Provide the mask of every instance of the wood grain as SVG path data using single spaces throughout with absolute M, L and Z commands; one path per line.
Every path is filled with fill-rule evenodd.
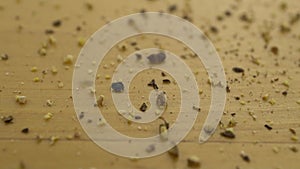
M 154 168 L 187 168 L 187 157 L 194 155 L 199 156 L 201 163 L 200 168 L 242 168 L 270 169 L 285 168 L 295 169 L 300 168 L 300 152 L 292 152 L 291 147 L 300 148 L 299 141 L 290 139 L 293 135 L 288 129 L 293 128 L 299 138 L 300 126 L 300 105 L 296 102 L 300 100 L 300 21 L 290 22 L 295 16 L 300 15 L 300 3 L 296 0 L 283 1 L 275 0 L 230 0 L 226 1 L 210 0 L 200 1 L 192 0 L 186 1 L 130 0 L 126 1 L 108 0 L 90 0 L 93 9 L 89 11 L 84 0 L 72 1 L 17 0 L 17 1 L 0 1 L 0 53 L 7 53 L 9 57 L 8 61 L 0 60 L 0 116 L 14 116 L 13 124 L 0 123 L 0 169 L 16 169 L 20 168 L 33 169 L 64 168 L 68 169 L 115 168 L 149 169 Z M 174 40 L 163 37 L 153 36 L 133 37 L 125 41 L 128 50 L 121 52 L 115 47 L 108 53 L 98 70 L 99 76 L 96 85 L 97 94 L 105 94 L 105 105 L 102 109 L 111 125 L 119 131 L 128 135 L 142 137 L 157 134 L 157 122 L 144 125 L 134 124 L 128 125 L 127 121 L 117 115 L 109 91 L 110 80 L 105 80 L 105 75 L 111 75 L 117 64 L 116 58 L 119 54 L 124 57 L 136 50 L 129 43 L 136 40 L 138 48 L 161 47 L 183 57 L 184 62 L 194 71 L 201 92 L 201 111 L 193 129 L 179 145 L 180 156 L 178 160 L 173 160 L 167 153 L 151 158 L 136 160 L 115 156 L 105 151 L 92 142 L 82 129 L 76 117 L 72 101 L 72 82 L 73 66 L 66 67 L 63 63 L 63 57 L 70 53 L 76 57 L 81 48 L 78 44 L 78 38 L 87 38 L 109 21 L 132 13 L 140 12 L 143 8 L 147 11 L 168 11 L 168 7 L 176 3 L 177 9 L 173 14 L 181 17 L 188 15 L 192 22 L 206 33 L 218 51 L 224 67 L 230 91 L 227 95 L 227 102 L 222 122 L 225 128 L 232 118 L 232 113 L 237 124 L 234 128 L 235 139 L 223 138 L 219 133 L 225 130 L 221 125 L 210 139 L 205 144 L 198 144 L 198 136 L 210 105 L 210 87 L 205 69 L 199 60 L 189 56 L 190 50 L 184 50 L 184 45 Z M 132 83 L 130 97 L 137 107 L 143 101 L 141 95 L 148 96 L 149 88 L 145 87 L 150 80 L 158 77 L 160 72 L 143 72 Z M 174 98 L 164 115 L 172 122 L 176 119 L 180 102 L 178 94 L 178 86 L 172 84 L 164 86 Z M 47 28 L 56 31 L 52 36 L 57 40 L 56 45 L 48 47 L 46 56 L 40 56 L 37 52 L 50 37 L 44 33 Z M 29 99 L 26 105 L 20 105 L 14 101 L 18 91 Z M 232 67 L 241 67 L 246 71 L 243 76 L 232 71 Z M 274 105 L 262 100 L 264 94 L 269 94 L 269 98 L 276 100 Z M 250 163 L 243 161 L 239 154 L 243 150 L 250 158 Z M 47 112 L 53 113 L 54 117 L 47 122 L 43 118 Z M 62 25 L 56 29 L 51 23 L 58 19 L 62 21 Z M 53 136 L 61 138 L 52 146 L 49 139 Z M 45 104 L 47 99 L 52 99 L 55 103 L 51 108 Z M 58 67 L 58 72 L 55 76 L 50 71 L 52 66 Z M 104 69 L 102 65 L 116 63 L 108 69 Z M 29 134 L 24 134 L 20 130 L 29 127 Z M 278 48 L 278 55 L 271 51 L 272 46 Z M 64 88 L 58 88 L 58 81 L 64 82 Z M 35 77 L 41 78 L 43 82 L 32 82 Z M 75 133 L 81 136 L 77 138 L 67 139 Z M 273 130 L 266 130 L 265 124 L 271 125 Z M 250 116 L 249 112 L 255 113 L 256 121 Z M 37 134 L 42 137 L 40 144 L 36 139 Z M 30 71 L 33 66 L 38 68 L 37 72 Z M 148 130 L 139 130 L 138 125 Z M 290 29 L 283 31 L 281 26 Z M 80 25 L 81 31 L 75 30 Z M 42 74 L 45 69 L 48 74 Z M 285 90 L 287 95 L 282 95 Z

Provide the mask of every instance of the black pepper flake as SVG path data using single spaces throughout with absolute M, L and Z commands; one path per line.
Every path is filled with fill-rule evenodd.
M 168 79 L 163 79 L 163 84 L 170 84 L 172 82 Z
M 154 87 L 152 88 L 156 90 L 158 89 L 158 85 L 156 83 L 154 79 L 152 79 L 148 84 L 148 86 Z
M 232 15 L 232 13 L 231 12 L 227 10 L 227 11 L 224 12 L 224 14 L 228 17 Z
M 201 111 L 201 108 L 199 107 L 193 106 L 193 110 L 195 110 L 199 112 Z
M 294 15 L 290 18 L 289 24 L 290 22 L 290 25 L 293 25 L 299 21 L 300 21 L 300 13 L 298 13 Z
M 236 73 L 244 73 L 244 69 L 239 67 L 233 67 L 232 70 Z
M 131 42 L 130 45 L 132 46 L 136 46 L 137 44 L 137 42 Z
M 160 117 L 158 118 L 162 120 L 163 120 L 164 124 L 160 124 L 166 126 L 167 129 L 169 129 L 169 123 L 164 119 L 166 118 Z
M 228 86 L 226 86 L 226 92 L 229 93 L 230 93 L 230 87 Z
M 25 134 L 29 133 L 29 128 L 25 128 L 20 131 Z
M 215 18 L 219 21 L 222 21 L 223 19 L 223 17 L 222 16 L 218 16 Z
M 288 26 L 282 25 L 280 25 L 280 32 L 283 33 L 287 33 L 291 31 L 291 30 Z
M 291 146 L 290 149 L 292 152 L 297 153 L 298 151 L 297 147 L 293 146 Z
M 77 26 L 76 28 L 76 32 L 77 30 L 78 32 L 82 30 L 81 26 Z
M 243 13 L 240 17 L 240 20 L 248 23 L 252 23 L 253 21 L 253 19 L 248 15 L 244 13 L 244 15 Z
M 240 100 L 240 97 L 235 97 L 235 100 Z
M 283 91 L 282 94 L 283 96 L 287 96 L 288 92 L 287 91 Z
M 182 18 L 188 21 L 192 22 L 192 18 L 190 16 L 186 15 L 185 14 Z
M 85 3 L 85 8 L 86 6 L 87 10 L 92 11 L 93 9 L 93 5 L 90 3 Z
M 54 30 L 50 29 L 46 29 L 45 32 L 46 35 L 50 35 L 55 33 Z
M 211 32 L 214 33 L 218 33 L 218 28 L 214 26 L 211 26 L 210 29 Z
M 279 51 L 278 47 L 274 46 L 273 47 L 272 46 L 270 50 L 274 55 L 278 55 Z
M 263 126 L 269 130 L 272 130 L 273 128 L 267 124 L 266 124 Z
M 226 131 L 220 133 L 220 135 L 227 138 L 234 139 L 235 138 L 235 134 L 231 131 L 230 130 L 226 130 Z
M 179 156 L 179 150 L 176 144 L 175 146 L 168 151 L 168 154 L 175 159 L 177 159 Z
M 140 111 L 145 112 L 147 110 L 147 106 L 146 103 L 143 103 L 140 108 Z
M 163 72 L 161 72 L 161 75 L 164 77 L 167 75 Z
M 140 60 L 142 57 L 142 55 L 137 53 L 135 54 L 137 59 Z
M 61 26 L 62 22 L 61 20 L 56 20 L 52 22 L 52 25 L 53 27 L 57 27 Z
M 241 157 L 244 161 L 249 163 L 250 161 L 250 157 L 244 153 L 241 153 L 240 155 Z
M 9 59 L 9 56 L 6 54 L 2 54 L 1 56 L 1 60 L 4 60 L 5 61 Z
M 12 117 L 14 116 L 9 115 L 11 116 L 3 117 L 2 121 L 6 124 L 8 124 L 12 123 L 14 118 Z
M 142 12 L 142 14 L 146 12 L 146 10 L 145 9 L 141 9 L 140 12 L 141 14 Z
M 296 135 L 296 130 L 293 128 L 289 128 L 289 130 L 292 134 Z
M 177 5 L 176 4 L 172 4 L 174 5 L 170 5 L 168 8 L 168 11 L 171 13 L 176 11 L 177 9 Z
M 83 119 L 84 117 L 84 112 L 81 112 L 79 116 L 79 119 Z

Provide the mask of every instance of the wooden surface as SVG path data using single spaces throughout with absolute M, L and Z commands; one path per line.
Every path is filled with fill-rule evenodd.
M 0 169 L 16 169 L 20 168 L 33 169 L 62 168 L 66 169 L 115 168 L 147 169 L 156 168 L 187 168 L 187 158 L 193 155 L 198 156 L 201 162 L 200 168 L 221 168 L 226 169 L 241 168 L 272 169 L 283 168 L 295 169 L 300 168 L 300 152 L 291 151 L 300 148 L 299 141 L 290 138 L 299 137 L 300 127 L 300 95 L 300 22 L 294 16 L 300 13 L 300 4 L 298 0 L 281 1 L 277 0 L 233 0 L 223 1 L 219 0 L 201 1 L 193 0 L 189 1 L 103 0 L 91 0 L 88 4 L 84 1 L 58 0 L 49 1 L 35 0 L 1 0 L 0 5 L 0 53 L 7 53 L 9 60 L 0 60 L 0 117 L 12 115 L 14 119 L 12 124 L 0 123 Z M 78 44 L 78 38 L 87 38 L 107 22 L 122 16 L 142 11 L 168 11 L 168 7 L 176 3 L 177 9 L 172 13 L 181 17 L 187 15 L 194 24 L 206 32 L 218 51 L 224 66 L 230 91 L 227 95 L 227 101 L 222 123 L 213 136 L 205 144 L 198 144 L 197 139 L 210 104 L 210 88 L 207 82 L 208 77 L 200 61 L 190 56 L 188 50 L 184 50 L 183 44 L 166 38 L 152 36 L 134 37 L 125 42 L 127 49 L 124 53 L 114 47 L 99 67 L 96 93 L 105 95 L 105 106 L 101 108 L 111 125 L 119 131 L 132 136 L 143 137 L 157 134 L 158 121 L 146 125 L 130 124 L 116 113 L 109 92 L 110 80 L 105 79 L 105 75 L 112 75 L 114 69 L 117 65 L 116 58 L 119 54 L 125 57 L 136 49 L 128 43 L 135 41 L 140 49 L 148 47 L 161 47 L 181 56 L 194 72 L 201 92 L 201 112 L 193 129 L 184 140 L 178 145 L 180 153 L 178 161 L 173 159 L 166 153 L 149 159 L 133 160 L 113 155 L 105 151 L 92 142 L 83 131 L 75 114 L 71 97 L 73 65 L 63 65 L 63 57 L 69 54 L 74 55 L 76 59 L 81 47 Z M 160 72 L 145 72 L 138 75 L 131 85 L 131 99 L 137 107 L 142 101 L 141 95 L 148 96 L 149 88 L 146 84 L 153 78 L 161 79 Z M 174 96 L 164 116 L 172 123 L 176 117 L 179 105 L 178 86 L 172 84 L 166 85 L 158 84 Z M 223 138 L 220 134 L 232 118 L 231 113 L 235 113 L 234 120 L 238 123 L 234 127 L 235 139 Z M 46 56 L 40 56 L 37 51 L 48 41 L 50 35 L 45 34 L 46 29 L 54 30 L 53 37 L 57 40 L 56 45 L 48 45 Z M 15 102 L 15 95 L 26 95 L 28 101 L 24 106 Z M 245 71 L 244 75 L 233 72 L 232 67 L 242 67 Z M 262 100 L 264 94 L 269 94 L 269 100 L 275 99 L 274 105 Z M 244 161 L 240 155 L 243 150 L 250 158 L 250 162 Z M 61 27 L 53 27 L 52 22 L 58 19 L 62 21 Z M 43 116 L 48 113 L 53 113 L 53 119 L 45 121 Z M 57 142 L 51 146 L 50 137 L 60 137 Z M 57 66 L 58 72 L 55 76 L 50 71 L 52 66 Z M 48 99 L 55 101 L 52 107 L 45 105 Z M 116 64 L 106 69 L 102 67 L 112 62 Z M 29 128 L 29 133 L 25 134 L 20 131 L 24 128 Z M 30 72 L 33 65 L 38 68 L 37 72 Z M 39 77 L 42 82 L 33 82 L 34 77 Z M 268 130 L 263 126 L 269 124 L 274 129 Z M 41 136 L 42 141 L 38 144 L 36 136 Z M 290 127 L 296 131 L 296 136 L 290 132 Z M 58 87 L 59 82 L 65 83 L 63 88 Z M 255 121 L 248 112 L 252 113 L 257 117 Z M 75 133 L 78 137 L 70 139 Z M 41 73 L 48 69 L 46 74 Z M 285 90 L 287 95 L 282 95 Z M 81 30 L 75 30 L 79 26 Z M 137 129 L 140 125 L 142 130 Z M 277 54 L 275 48 L 279 49 Z

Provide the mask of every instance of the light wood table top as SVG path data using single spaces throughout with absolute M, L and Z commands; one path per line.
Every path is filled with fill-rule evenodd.
M 11 115 L 14 119 L 10 125 L 0 121 L 0 169 L 47 169 L 54 168 L 71 169 L 114 168 L 147 169 L 188 168 L 187 158 L 194 155 L 200 158 L 201 168 L 206 169 L 218 168 L 229 169 L 245 169 L 295 169 L 300 168 L 299 142 L 300 124 L 300 6 L 299 0 L 230 0 L 226 1 L 212 0 L 165 1 L 153 0 L 92 0 L 88 1 L 54 0 L 1 0 L 0 5 L 0 54 L 7 54 L 8 58 L 0 60 L 0 115 L 2 119 Z M 125 57 L 137 49 L 152 47 L 160 47 L 179 55 L 195 74 L 200 89 L 201 111 L 193 128 L 179 145 L 179 158 L 175 161 L 167 152 L 155 157 L 137 160 L 120 157 L 107 152 L 91 141 L 81 127 L 75 113 L 72 98 L 72 77 L 74 65 L 63 64 L 63 58 L 69 54 L 77 58 L 81 48 L 79 44 L 108 22 L 126 15 L 143 11 L 166 11 L 181 17 L 185 16 L 206 33 L 218 51 L 224 67 L 229 88 L 225 110 L 220 126 L 209 140 L 202 144 L 198 144 L 198 136 L 208 111 L 211 97 L 207 74 L 199 59 L 192 57 L 188 49 L 184 50 L 184 45 L 174 40 L 154 35 L 133 37 L 121 43 L 126 45 L 126 51 L 120 51 L 116 45 L 107 55 L 98 70 L 99 77 L 96 82 L 96 93 L 105 95 L 104 106 L 100 108 L 111 125 L 120 132 L 130 136 L 143 137 L 157 134 L 158 121 L 145 125 L 131 124 L 117 114 L 110 93 L 109 86 L 111 82 L 106 76 L 111 76 L 118 63 L 117 56 Z M 163 116 L 172 123 L 176 119 L 180 104 L 179 87 L 175 84 L 165 85 L 161 83 L 161 71 L 143 71 L 133 80 L 130 89 L 130 97 L 136 108 L 143 102 L 147 102 L 148 93 L 151 89 L 146 85 L 154 77 L 171 97 L 169 105 Z M 228 139 L 220 135 L 231 121 L 236 138 Z M 16 102 L 15 95 L 25 95 L 28 103 L 21 105 Z M 244 75 L 232 71 L 233 66 L 245 69 Z M 240 155 L 243 150 L 250 158 L 250 162 L 243 160 Z M 48 112 L 54 116 L 48 120 L 43 119 Z M 170 6 L 175 4 L 177 8 L 169 12 Z M 47 106 L 47 100 L 55 102 L 52 106 Z M 55 74 L 51 71 L 54 66 L 59 71 Z M 21 132 L 26 128 L 30 129 L 28 133 Z M 269 125 L 273 129 L 269 130 L 264 125 Z M 52 25 L 59 20 L 60 24 Z M 130 42 L 137 42 L 136 46 Z

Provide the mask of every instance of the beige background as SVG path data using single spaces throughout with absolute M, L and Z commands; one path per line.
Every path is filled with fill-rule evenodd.
M 62 1 L 22 0 L 0 0 L 0 53 L 7 53 L 10 58 L 6 61 L 0 60 L 0 116 L 14 115 L 14 124 L 0 123 L 0 168 L 7 169 L 27 168 L 31 169 L 48 168 L 88 168 L 188 168 L 186 159 L 190 156 L 197 155 L 201 162 L 201 168 L 262 168 L 266 169 L 285 168 L 295 169 L 300 167 L 300 153 L 291 151 L 291 147 L 300 148 L 299 141 L 293 141 L 289 128 L 295 129 L 298 137 L 300 130 L 300 105 L 296 103 L 300 98 L 299 78 L 300 54 L 300 21 L 290 24 L 291 17 L 300 12 L 300 3 L 296 0 L 283 1 L 275 0 L 236 0 L 184 1 L 108 0 L 88 1 L 94 8 L 89 11 L 86 2 L 66 0 Z M 177 4 L 177 10 L 173 14 L 180 16 L 188 15 L 196 26 L 202 29 L 207 34 L 218 50 L 224 66 L 230 91 L 227 96 L 227 101 L 222 123 L 226 126 L 232 117 L 231 113 L 236 112 L 234 119 L 238 124 L 233 128 L 237 138 L 232 140 L 222 137 L 218 134 L 224 130 L 221 125 L 211 139 L 204 144 L 198 144 L 197 139 L 210 104 L 210 90 L 205 70 L 198 59 L 192 57 L 189 51 L 184 49 L 184 45 L 173 40 L 157 36 L 134 37 L 124 42 L 128 49 L 124 52 L 120 51 L 115 47 L 106 57 L 99 69 L 99 78 L 96 85 L 97 94 L 105 94 L 105 106 L 101 108 L 111 125 L 119 131 L 132 136 L 142 137 L 157 134 L 158 121 L 145 125 L 131 124 L 116 114 L 109 92 L 110 80 L 105 79 L 105 75 L 112 75 L 114 69 L 117 65 L 117 54 L 125 57 L 136 49 L 129 44 L 134 40 L 139 48 L 158 47 L 169 50 L 181 56 L 194 72 L 201 91 L 201 112 L 193 129 L 179 146 L 180 156 L 176 162 L 166 153 L 156 157 L 139 160 L 132 160 L 112 155 L 94 144 L 82 130 L 74 112 L 71 96 L 72 66 L 67 69 L 63 62 L 63 57 L 70 53 L 77 58 L 80 48 L 78 44 L 78 38 L 87 38 L 107 22 L 122 16 L 142 11 L 167 11 L 170 4 Z M 141 95 L 147 96 L 151 88 L 145 86 L 153 78 L 160 82 L 160 72 L 145 71 L 132 81 L 130 97 L 137 107 L 144 101 Z M 177 84 L 164 85 L 157 83 L 171 95 L 169 108 L 164 114 L 165 118 L 172 123 L 180 105 Z M 52 29 L 56 32 L 52 35 L 57 41 L 55 46 L 49 45 L 46 56 L 40 56 L 37 52 L 50 37 L 44 33 L 46 29 Z M 20 105 L 15 102 L 16 91 L 19 91 L 29 99 L 27 105 Z M 273 106 L 260 98 L 267 93 L 277 102 Z M 231 70 L 235 65 L 245 69 L 245 75 L 237 74 Z M 243 161 L 239 154 L 243 150 L 251 159 L 250 163 Z M 42 117 L 50 111 L 55 116 L 47 122 Z M 62 20 L 62 25 L 57 28 L 52 27 L 52 22 L 58 19 Z M 54 145 L 50 145 L 49 138 L 53 136 L 60 138 Z M 55 66 L 59 69 L 57 75 L 51 75 L 51 66 Z M 52 99 L 55 103 L 51 108 L 46 105 L 46 99 Z M 274 45 L 280 50 L 277 55 L 269 51 Z M 290 28 L 289 32 L 280 31 L 280 25 Z M 29 134 L 20 133 L 24 127 L 29 127 Z M 80 138 L 68 139 L 74 133 L 79 134 Z M 253 112 L 258 118 L 254 121 L 248 112 Z M 274 129 L 269 131 L 263 125 L 270 124 Z M 64 88 L 58 88 L 58 81 L 64 82 Z M 36 135 L 42 136 L 42 141 L 37 144 Z M 41 78 L 42 82 L 32 82 L 35 77 Z M 38 67 L 37 73 L 29 70 L 34 66 Z M 282 95 L 282 91 L 288 91 L 287 97 Z M 212 31 L 211 27 L 217 27 L 217 33 Z M 225 16 L 225 11 L 230 11 L 230 16 Z M 45 76 L 41 73 L 45 70 L 49 70 Z M 77 26 L 81 26 L 81 31 L 76 31 Z M 218 16 L 222 16 L 223 20 L 217 20 Z M 286 80 L 290 85 L 282 85 Z M 235 97 L 240 97 L 240 101 L 236 100 Z M 137 130 L 139 125 L 143 130 Z M 273 150 L 278 148 L 278 154 Z M 109 65 L 107 69 L 102 66 Z M 111 62 L 116 63 L 111 67 Z

